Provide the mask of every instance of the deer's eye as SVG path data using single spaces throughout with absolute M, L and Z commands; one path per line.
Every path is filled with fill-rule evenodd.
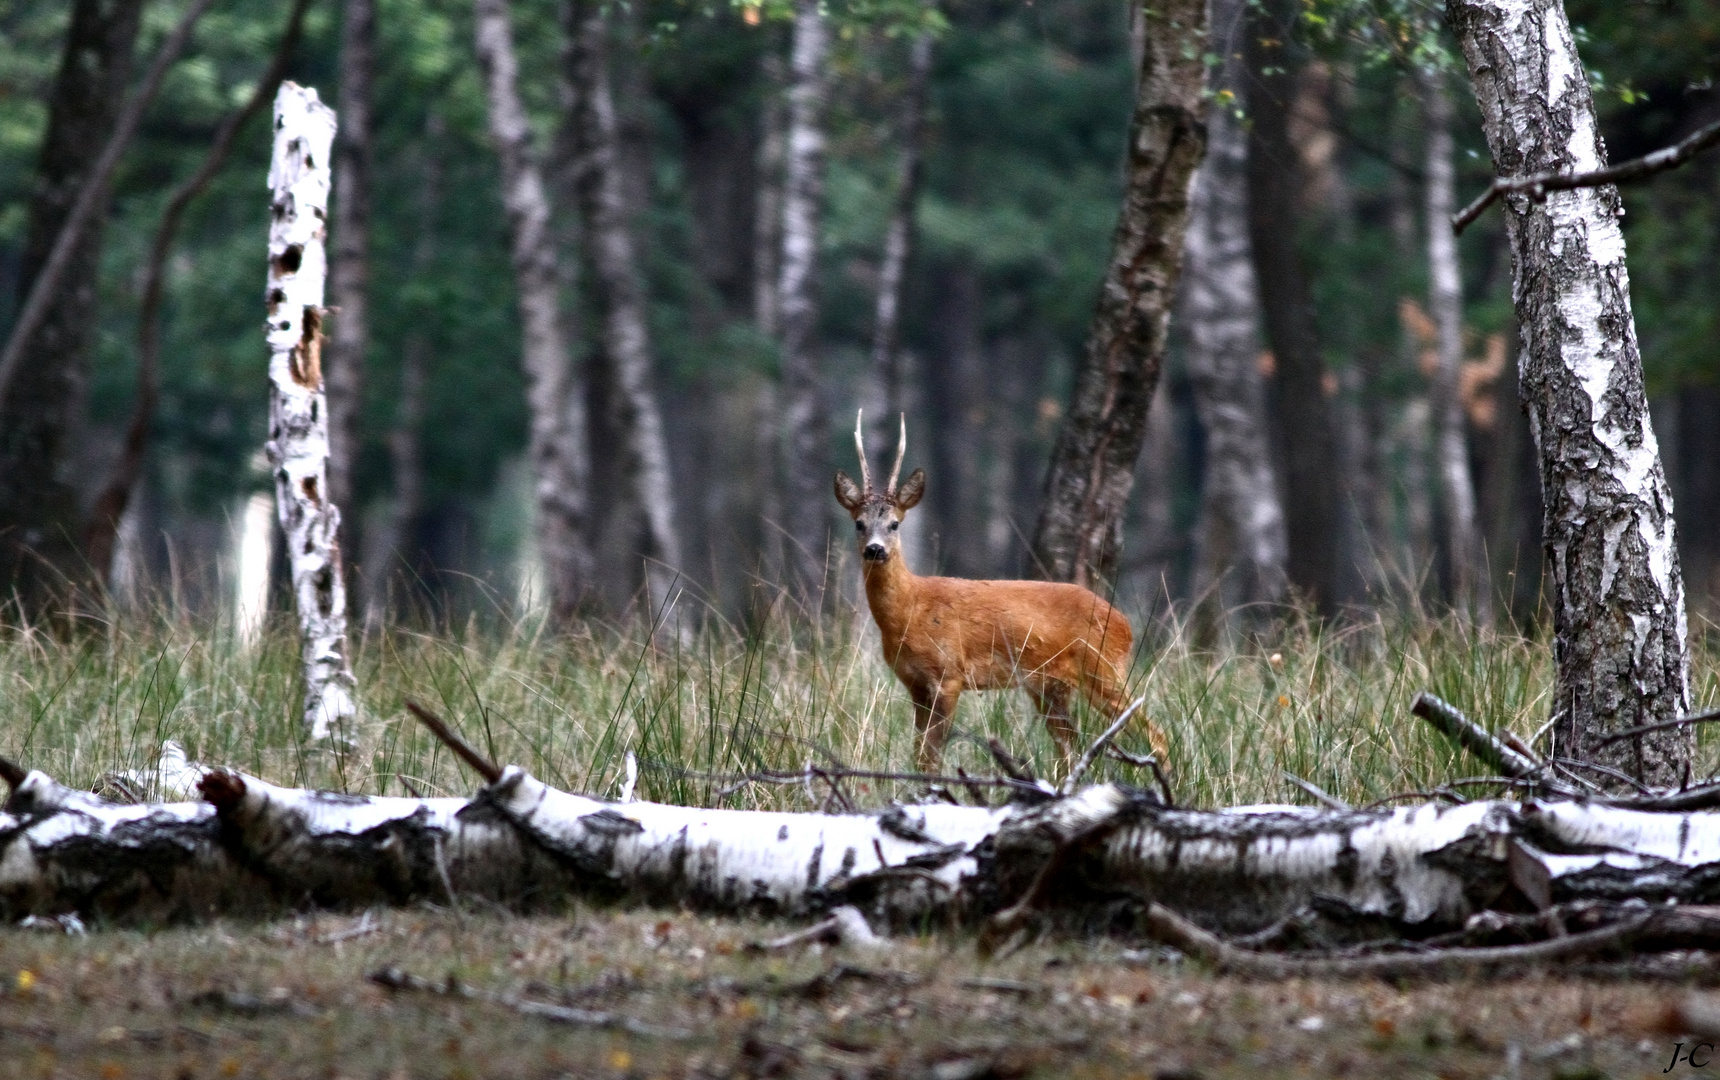
M 859 532 L 863 532 L 866 526 L 863 521 L 855 521 L 856 530 Z
M 891 531 L 898 531 L 901 522 L 896 521 L 892 521 L 889 527 Z

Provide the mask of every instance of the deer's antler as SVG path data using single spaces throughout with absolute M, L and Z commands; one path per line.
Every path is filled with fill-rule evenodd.
M 863 494 L 869 498 L 873 493 L 873 486 L 870 476 L 863 436 L 863 408 L 857 411 L 856 427 L 854 435 L 860 466 Z
M 903 463 L 907 441 L 905 421 L 905 412 L 900 417 L 900 428 L 898 444 L 894 463 L 889 478 L 886 490 L 886 495 L 893 499 L 895 495 L 900 472 Z

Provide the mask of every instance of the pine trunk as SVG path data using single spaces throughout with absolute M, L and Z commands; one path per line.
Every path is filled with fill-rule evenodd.
M 1286 591 L 1286 543 L 1284 516 L 1270 460 L 1263 385 L 1259 369 L 1258 300 L 1248 229 L 1247 178 L 1247 136 L 1222 92 L 1237 95 L 1243 84 L 1241 64 L 1229 58 L 1218 80 L 1219 104 L 1209 111 L 1207 154 L 1193 182 L 1185 255 L 1182 309 L 1188 341 L 1186 363 L 1195 405 L 1207 442 L 1193 591 L 1196 598 L 1210 596 L 1222 614 L 1235 605 L 1281 602 Z M 1222 56 L 1233 57 L 1240 34 L 1231 35 L 1245 8 L 1233 0 L 1220 0 L 1212 5 L 1214 36 Z
M 1618 191 L 1608 187 L 1552 192 L 1541 203 L 1521 194 L 1503 200 L 1514 273 L 1514 303 L 1522 334 L 1521 387 L 1540 458 L 1547 568 L 1552 576 L 1556 673 L 1554 734 L 1559 755 L 1611 766 L 1651 784 L 1677 783 L 1690 766 L 1693 740 L 1689 727 L 1654 732 L 1602 748 L 1595 745 L 1610 732 L 1683 715 L 1689 702 L 1685 606 L 1669 494 L 1647 405 L 1631 307 Z M 1561 0 L 1450 0 L 1446 10 L 1470 69 L 1496 171 L 1502 176 L 1595 170 L 1606 163 L 1587 80 Z
M 327 266 L 324 239 L 330 183 L 330 150 L 336 131 L 336 115 L 319 101 L 314 89 L 284 83 L 276 99 L 273 154 L 270 167 L 271 219 L 267 286 L 270 400 L 269 440 L 266 448 L 275 481 L 277 512 L 285 537 L 300 628 L 305 699 L 303 719 L 314 739 L 340 734 L 356 710 L 351 694 L 355 684 L 346 657 L 346 609 L 341 550 L 337 539 L 341 513 L 328 494 L 328 414 L 320 359 Z
M 97 212 L 87 224 L 38 329 L 23 346 L 9 387 L 0 383 L 0 596 L 20 602 L 26 619 L 43 614 L 68 582 L 81 578 L 77 544 L 81 529 L 75 465 L 97 321 L 96 311 L 104 213 Z M 108 141 L 127 93 L 142 0 L 79 0 L 73 5 L 61 66 L 47 105 L 48 123 L 38 166 L 19 278 L 19 304 L 25 304 Z
M 666 437 L 652 376 L 653 360 L 645 310 L 646 302 L 631 230 L 626 180 L 609 69 L 609 27 L 603 4 L 594 0 L 573 0 L 564 6 L 564 32 L 569 36 L 568 79 L 575 96 L 579 202 L 584 235 L 592 267 L 592 289 L 601 327 L 599 357 L 610 368 L 606 382 L 616 391 L 616 414 L 623 453 L 623 477 L 642 518 L 642 542 L 635 554 L 644 560 L 647 617 L 664 613 L 682 566 Z
M 360 449 L 364 366 L 369 337 L 367 303 L 369 272 L 372 76 L 374 65 L 375 11 L 373 0 L 344 0 L 341 39 L 339 111 L 340 129 L 335 148 L 333 242 L 329 286 L 332 309 L 325 376 L 328 390 L 330 441 L 330 494 L 337 504 L 353 508 L 353 473 Z
M 542 170 L 533 152 L 531 129 L 520 98 L 508 0 L 477 0 L 474 11 L 476 47 L 484 78 L 490 131 L 501 162 L 502 199 L 509 221 L 517 297 L 522 327 L 522 361 L 527 379 L 530 420 L 529 453 L 534 472 L 537 542 L 547 581 L 552 618 L 564 623 L 590 601 L 593 585 L 593 560 L 587 532 L 589 466 L 585 402 L 574 375 L 559 309 L 560 278 Z
M 1455 202 L 1451 99 L 1440 73 L 1423 73 L 1421 86 L 1426 129 L 1425 197 L 1428 232 L 1427 254 L 1430 286 L 1429 313 L 1434 325 L 1438 366 L 1434 379 L 1436 449 L 1453 607 L 1483 626 L 1491 622 L 1491 588 L 1477 516 L 1476 491 L 1469 461 L 1465 418 L 1458 388 L 1463 355 L 1461 280 L 1455 238 L 1449 225 Z
M 1282 444 L 1288 553 L 1286 566 L 1291 583 L 1324 612 L 1333 612 L 1339 596 L 1340 534 L 1338 463 L 1325 392 L 1326 372 L 1322 362 L 1309 279 L 1297 247 L 1299 166 L 1289 128 L 1298 79 L 1286 46 L 1299 6 L 1286 0 L 1275 0 L 1251 13 L 1245 52 L 1249 69 L 1259 73 L 1250 85 L 1248 167 L 1250 233 L 1266 336 L 1274 358 L 1275 401 Z
M 796 0 L 785 155 L 778 305 L 782 374 L 782 443 L 785 502 L 783 513 L 789 583 L 804 600 L 817 596 L 823 585 L 829 503 L 825 447 L 825 404 L 817 354 L 819 244 L 825 168 L 825 114 L 828 96 L 828 22 L 818 0 Z
M 433 313 L 421 306 L 412 314 L 411 326 L 401 347 L 401 369 L 393 422 L 386 439 L 393 490 L 374 527 L 363 533 L 366 630 L 378 629 L 390 615 L 392 584 L 405 568 L 409 578 L 417 560 L 408 540 L 422 505 L 423 477 L 420 447 L 424 389 L 432 356 L 431 338 L 422 328 Z M 442 137 L 446 126 L 439 113 L 429 113 L 420 147 L 422 184 L 412 262 L 412 277 L 421 280 L 433 272 L 443 183 Z
M 1205 149 L 1203 52 L 1206 46 L 1206 0 L 1176 0 L 1140 10 L 1145 32 L 1130 138 L 1124 202 L 1113 237 L 1112 252 L 1065 422 L 1053 453 L 1033 545 L 1037 571 L 1048 578 L 1099 587 L 1115 579 L 1123 520 L 1146 431 L 1147 416 L 1164 359 L 1167 326 L 1181 268 L 1190 181 Z

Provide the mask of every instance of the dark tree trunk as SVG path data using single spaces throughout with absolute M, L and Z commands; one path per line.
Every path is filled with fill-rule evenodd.
M 926 403 L 931 425 L 925 441 L 930 446 L 933 461 L 926 495 L 937 523 L 933 546 L 938 572 L 965 577 L 983 576 L 985 541 L 981 504 L 984 496 L 981 469 L 987 402 L 987 370 L 982 332 L 984 298 L 977 268 L 965 262 L 945 271 L 938 301 L 940 316 L 936 345 L 928 360 Z M 895 445 L 895 424 L 893 419 L 887 439 L 873 445 L 884 448 Z
M 908 83 L 901 107 L 901 155 L 898 166 L 895 200 L 887 227 L 879 272 L 875 309 L 871 364 L 883 407 L 873 421 L 872 444 L 878 446 L 889 446 L 900 416 L 907 411 L 906 383 L 900 357 L 900 332 L 904 287 L 913 247 L 913 228 L 923 169 L 922 141 L 933 51 L 932 36 L 923 33 L 915 37 L 910 49 Z
M 682 565 L 665 433 L 653 382 L 653 361 L 645 311 L 646 300 L 631 230 L 626 172 L 622 158 L 609 66 L 609 26 L 602 4 L 591 0 L 572 0 L 563 7 L 564 30 L 570 41 L 567 76 L 575 95 L 579 201 L 583 233 L 592 268 L 591 288 L 600 323 L 598 357 L 608 368 L 605 384 L 614 390 L 625 483 L 639 512 L 641 541 L 632 554 L 643 561 L 647 616 L 665 606 Z
M 825 450 L 826 412 L 817 348 L 819 244 L 825 169 L 825 115 L 829 90 L 827 18 L 818 0 L 796 0 L 785 158 L 778 306 L 782 367 L 782 442 L 785 501 L 782 510 L 790 584 L 802 598 L 816 597 L 823 584 L 831 502 Z
M 303 17 L 311 0 L 296 0 L 269 68 L 258 83 L 247 103 L 223 120 L 200 167 L 171 195 L 154 238 L 142 285 L 136 334 L 137 392 L 121 451 L 85 522 L 82 541 L 84 559 L 91 575 L 105 586 L 111 586 L 112 566 L 121 523 L 143 471 L 159 392 L 159 317 L 167 259 L 185 211 L 222 169 L 237 138 L 250 119 L 273 100 L 301 36 Z
M 372 90 L 375 38 L 375 9 L 373 0 L 343 0 L 339 101 L 340 126 L 335 149 L 332 236 L 333 257 L 330 268 L 329 287 L 332 314 L 325 363 L 325 381 L 329 406 L 331 495 L 337 505 L 352 508 L 346 523 L 346 546 L 356 551 L 350 535 L 361 516 L 353 499 L 353 477 L 362 444 L 361 422 L 365 361 L 369 338 L 368 301 L 372 151 Z
M 1689 769 L 1693 745 L 1690 728 L 1663 730 L 1599 748 L 1596 744 L 1610 732 L 1680 716 L 1689 706 L 1684 597 L 1670 499 L 1649 414 L 1631 308 L 1618 191 L 1611 187 L 1552 192 L 1541 203 L 1520 195 L 1503 200 L 1515 280 L 1513 302 L 1522 331 L 1521 386 L 1539 452 L 1544 506 L 1543 533 L 1552 588 L 1556 671 L 1554 736 L 1559 754 L 1624 770 L 1648 784 L 1676 784 Z M 1606 164 L 1589 88 L 1561 0 L 1449 0 L 1446 13 L 1468 62 L 1496 170 L 1501 177 L 1594 170 Z
M 1115 579 L 1124 516 L 1146 430 L 1147 416 L 1164 358 L 1167 326 L 1181 267 L 1190 181 L 1205 149 L 1203 63 L 1207 20 L 1205 0 L 1179 0 L 1141 10 L 1145 33 L 1131 129 L 1124 201 L 1113 238 L 1113 249 L 1066 419 L 1052 457 L 1034 541 L 1035 566 L 1047 577 L 1096 587 Z
M 77 458 L 90 361 L 97 325 L 97 293 L 105 208 L 93 215 L 74 250 L 70 264 L 37 332 L 25 343 L 0 416 L 0 595 L 21 602 L 25 617 L 42 615 L 54 596 L 83 577 Z M 19 280 L 20 305 L 27 298 L 113 130 L 128 88 L 142 0 L 79 0 L 73 6 L 60 69 L 48 103 L 48 124 L 39 162 Z
M 401 346 L 401 371 L 393 421 L 386 439 L 392 482 L 391 496 L 373 528 L 364 530 L 365 621 L 367 630 L 378 629 L 389 616 L 392 603 L 391 586 L 404 568 L 409 574 L 418 561 L 408 541 L 423 504 L 423 473 L 420 446 L 424 388 L 434 352 L 430 337 L 422 328 L 433 314 L 422 307 L 413 313 L 409 330 Z M 446 125 L 439 113 L 429 113 L 420 145 L 421 187 L 417 231 L 412 254 L 412 277 L 422 279 L 434 271 L 444 175 L 442 138 Z
M 753 317 L 756 329 L 765 339 L 776 339 L 780 330 L 780 279 L 783 215 L 783 173 L 787 136 L 787 116 L 782 58 L 774 51 L 767 51 L 760 63 L 764 90 L 759 126 L 753 228 Z M 781 582 L 784 566 L 782 528 L 783 491 L 779 386 L 768 376 L 759 381 L 750 413 L 757 534 L 756 547 L 757 572 L 763 581 Z
M 1286 568 L 1291 583 L 1324 612 L 1332 612 L 1339 598 L 1340 536 L 1336 453 L 1325 391 L 1326 381 L 1308 276 L 1298 249 L 1298 160 L 1290 135 L 1291 106 L 1296 90 L 1295 60 L 1287 42 L 1300 6 L 1290 0 L 1271 0 L 1253 12 L 1245 37 L 1247 65 L 1253 74 L 1249 96 L 1251 127 L 1248 151 L 1250 232 L 1267 340 L 1275 361 L 1274 388 L 1282 450 L 1288 553 Z

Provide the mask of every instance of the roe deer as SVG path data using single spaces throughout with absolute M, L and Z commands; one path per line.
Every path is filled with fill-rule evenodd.
M 1112 605 L 1088 589 L 1072 584 L 1014 580 L 978 580 L 914 575 L 903 560 L 898 528 L 905 514 L 922 500 L 926 473 L 919 468 L 897 486 L 907 440 L 904 416 L 893 468 L 882 492 L 872 486 L 859 418 L 854 432 L 861 465 L 861 486 L 840 470 L 835 475 L 835 497 L 852 516 L 858 534 L 867 602 L 881 633 L 885 659 L 908 690 L 914 706 L 918 767 L 930 772 L 940 760 L 959 698 L 963 690 L 994 690 L 1019 685 L 1032 697 L 1063 757 L 1065 772 L 1073 765 L 1076 731 L 1068 713 L 1072 693 L 1078 690 L 1094 708 L 1114 719 L 1125 706 L 1124 679 L 1133 636 L 1128 622 Z

